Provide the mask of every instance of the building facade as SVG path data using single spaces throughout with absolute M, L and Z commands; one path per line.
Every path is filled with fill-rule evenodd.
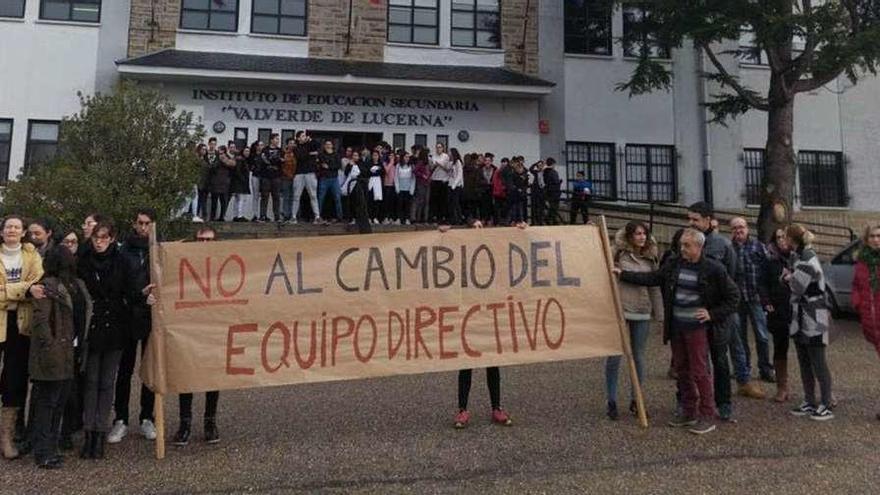
M 765 115 L 753 111 L 725 126 L 709 125 L 702 102 L 717 89 L 697 76 L 707 64 L 696 50 L 648 46 L 652 54 L 670 65 L 675 75 L 672 90 L 632 98 L 615 88 L 632 73 L 640 46 L 625 46 L 618 41 L 641 12 L 634 6 L 605 11 L 589 0 L 7 0 L 0 2 L 0 47 L 0 62 L 6 70 L 0 78 L 0 179 L 11 179 L 56 151 L 59 121 L 80 108 L 78 95 L 110 90 L 119 79 L 132 79 L 161 89 L 183 109 L 193 112 L 217 139 L 249 143 L 277 132 L 285 138 L 302 129 L 352 146 L 385 140 L 397 147 L 444 142 L 463 151 L 490 151 L 497 156 L 522 155 L 528 160 L 552 156 L 564 164 L 566 178 L 583 169 L 594 182 L 596 195 L 622 201 L 665 201 L 685 203 L 708 198 L 722 208 L 745 208 L 757 202 L 766 133 Z M 835 212 L 872 212 L 880 210 L 880 175 L 875 164 L 880 152 L 880 82 L 870 77 L 853 86 L 843 78 L 797 100 L 795 142 L 799 160 L 795 202 L 798 209 Z M 757 88 L 767 84 L 769 72 L 758 56 L 748 60 L 725 59 L 729 70 Z M 730 42 L 731 47 L 748 46 L 746 37 Z

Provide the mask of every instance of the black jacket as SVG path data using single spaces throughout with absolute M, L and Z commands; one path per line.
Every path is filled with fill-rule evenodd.
M 326 153 L 322 151 L 317 158 L 318 167 L 317 168 L 317 175 L 319 179 L 330 178 L 337 178 L 339 171 L 342 167 L 341 164 L 341 160 L 338 154 L 334 153 Z M 325 169 L 323 165 L 327 166 Z
M 275 179 L 280 177 L 282 173 L 282 168 L 284 160 L 283 150 L 280 148 L 266 147 L 261 154 L 260 165 L 257 174 L 260 178 L 269 179 Z
M 128 263 L 130 272 L 133 277 L 133 283 L 139 292 L 150 283 L 150 271 L 149 240 L 132 234 L 120 248 Z M 130 303 L 131 316 L 130 337 L 135 340 L 141 340 L 147 338 L 152 326 L 150 306 L 146 304 L 144 297 Z
M 556 169 L 552 167 L 548 167 L 543 170 L 544 186 L 544 190 L 548 198 L 553 199 L 558 199 L 561 195 L 561 186 L 562 182 Z
M 123 350 L 131 337 L 129 322 L 131 315 L 131 305 L 145 301 L 137 281 L 129 261 L 116 244 L 111 244 L 105 253 L 97 253 L 93 249 L 85 252 L 78 262 L 78 275 L 85 283 L 93 302 L 93 317 L 88 331 L 89 335 L 87 340 L 90 351 Z
M 717 334 L 726 334 L 730 331 L 728 323 L 729 317 L 737 311 L 740 298 L 739 290 L 733 279 L 728 276 L 724 267 L 719 262 L 703 256 L 698 263 L 698 280 L 700 291 L 711 317 L 710 330 Z M 683 261 L 679 256 L 673 256 L 657 270 L 653 272 L 622 272 L 620 276 L 621 281 L 644 286 L 660 286 L 663 294 L 665 319 L 664 324 L 664 342 L 668 342 L 675 332 L 672 327 L 673 311 L 673 303 L 679 275 Z M 718 339 L 718 335 L 712 337 Z
M 765 281 L 767 288 L 769 304 L 773 306 L 774 311 L 768 313 L 768 325 L 770 329 L 781 329 L 787 333 L 792 317 L 791 294 L 791 290 L 788 284 L 784 282 L 781 278 L 788 261 L 785 256 L 771 254 L 768 258 L 765 273 Z

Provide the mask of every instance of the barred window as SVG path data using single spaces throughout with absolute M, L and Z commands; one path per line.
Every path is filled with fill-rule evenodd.
M 442 144 L 447 151 L 448 151 L 449 147 L 449 136 L 447 135 L 438 135 L 440 134 L 436 135 L 436 139 L 435 143 L 438 144 Z
M 675 146 L 657 145 L 640 145 L 634 144 L 626 146 L 625 154 L 626 166 L 626 199 L 636 201 L 663 202 L 675 202 L 677 198 L 677 169 Z
M 282 147 L 286 146 L 289 139 L 295 139 L 295 129 L 282 129 L 280 134 Z
M 270 137 L 273 132 L 272 128 L 259 128 L 257 134 L 259 142 L 260 140 L 265 146 L 269 146 Z
M 612 199 L 617 199 L 617 182 L 615 144 L 610 143 L 566 142 L 566 173 L 568 182 L 575 180 L 578 171 L 584 171 L 587 180 L 591 181 L 593 185 L 593 198 Z
M 0 184 L 5 184 L 9 177 L 9 170 L 13 122 L 11 119 L 0 119 Z
M 406 134 L 402 133 L 394 133 L 392 139 L 393 143 L 393 147 L 395 151 L 401 149 L 406 149 Z
M 58 151 L 59 133 L 60 121 L 53 121 L 30 120 L 28 126 L 28 138 L 26 147 L 25 170 L 30 170 L 35 167 L 52 159 L 56 156 Z
M 252 8 L 251 33 L 275 34 L 297 36 L 305 36 L 307 27 L 307 0 L 253 0 Z
M 611 3 L 604 0 L 565 0 L 564 7 L 564 40 L 566 53 L 583 54 L 612 55 L 612 14 Z
M 439 9 L 438 0 L 389 0 L 388 15 L 387 39 L 389 42 L 427 44 L 437 45 L 439 41 Z
M 414 144 L 415 146 L 419 146 L 423 148 L 427 147 L 427 135 L 425 134 L 415 134 L 414 139 Z
M 644 3 L 628 4 L 623 6 L 623 41 L 624 55 L 628 57 L 639 57 L 645 55 L 654 58 L 670 58 L 670 47 L 658 40 L 656 35 L 657 27 L 651 17 L 650 12 L 650 4 Z
M 500 5 L 500 0 L 452 0 L 451 39 L 452 46 L 491 48 L 501 48 Z
M 765 167 L 765 149 L 744 149 L 745 183 L 745 196 L 747 205 L 759 205 L 761 202 L 761 189 Z
M 798 167 L 801 205 L 810 206 L 825 206 L 838 207 L 847 206 L 848 202 L 846 183 L 846 176 L 842 152 L 804 151 L 799 151 L 798 156 Z
M 40 19 L 67 21 L 90 22 L 96 23 L 100 22 L 101 4 L 101 0 L 41 0 L 40 5 Z M 0 10 L 5 10 L 5 8 L 0 8 Z
M 186 29 L 193 29 L 232 32 L 237 31 L 238 23 L 238 0 L 183 0 L 181 10 L 180 27 Z
M 242 150 L 249 145 L 248 139 L 248 135 L 249 131 L 248 128 L 240 128 L 238 127 L 234 129 L 234 141 L 237 149 Z
M 25 0 L 0 0 L 0 17 L 24 18 L 25 9 Z

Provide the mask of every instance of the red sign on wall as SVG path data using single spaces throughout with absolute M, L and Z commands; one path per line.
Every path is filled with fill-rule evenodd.
M 539 122 L 539 132 L 542 134 L 549 134 L 550 130 L 550 124 L 548 120 L 544 119 L 540 119 Z

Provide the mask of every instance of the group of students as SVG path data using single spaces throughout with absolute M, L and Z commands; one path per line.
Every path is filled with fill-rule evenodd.
M 432 151 L 417 144 L 408 151 L 381 142 L 373 148 L 336 150 L 333 139 L 318 143 L 305 131 L 299 131 L 282 146 L 280 135 L 272 133 L 268 143 L 257 141 L 239 151 L 233 141 L 219 147 L 214 137 L 196 147 L 200 168 L 199 182 L 188 207 L 194 221 L 225 221 L 232 202 L 231 221 L 248 221 L 246 210 L 250 202 L 251 221 L 268 222 L 272 202 L 271 221 L 293 223 L 310 220 L 316 223 L 341 222 L 397 225 L 414 223 L 463 224 L 468 219 L 479 219 L 487 225 L 560 224 L 559 205 L 563 197 L 562 182 L 553 157 L 538 161 L 527 167 L 522 156 L 501 159 L 498 166 L 492 153 L 472 153 L 462 156 L 456 148 L 448 149 L 439 142 Z M 581 170 L 571 182 L 569 223 L 587 222 L 592 184 Z M 308 197 L 309 210 L 301 209 L 304 191 Z
M 139 209 L 123 242 L 113 221 L 95 212 L 86 216 L 81 231 L 68 230 L 57 236 L 50 221 L 40 219 L 27 222 L 19 215 L 9 215 L 2 220 L 0 252 L 0 308 L 7 314 L 0 318 L 0 352 L 3 356 L 0 377 L 0 452 L 5 459 L 14 459 L 31 452 L 38 467 L 55 470 L 63 465 L 62 451 L 74 449 L 74 434 L 83 431 L 80 458 L 103 459 L 106 443 L 119 443 L 128 433 L 130 392 L 138 348 L 145 352 L 151 328 L 150 305 L 156 303 L 149 277 L 149 238 L 156 215 L 151 208 Z M 154 394 L 142 384 L 140 395 L 140 434 L 153 441 L 158 435 L 153 421 Z M 207 393 L 203 438 L 211 444 L 220 441 L 216 422 L 217 392 Z M 184 446 L 190 439 L 192 395 L 180 395 L 180 428 L 173 443 Z M 203 227 L 197 235 L 197 240 L 213 240 L 215 233 L 210 227 Z
M 616 235 L 615 266 L 638 379 L 644 379 L 644 355 L 651 321 L 663 322 L 664 340 L 673 349 L 670 376 L 677 380 L 676 413 L 669 426 L 683 427 L 698 435 L 714 431 L 716 419 L 733 422 L 730 379 L 738 381 L 740 395 L 761 400 L 766 395 L 752 379 L 747 329 L 751 323 L 758 350 L 758 371 L 760 379 L 777 385 L 774 401 L 785 404 L 790 398 L 788 364 L 789 342 L 794 342 L 803 388 L 803 398 L 789 413 L 819 421 L 833 420 L 836 403 L 832 391 L 832 377 L 826 353 L 831 318 L 821 263 L 812 245 L 814 236 L 804 226 L 796 223 L 777 230 L 766 245 L 751 236 L 745 218 L 731 219 L 731 238 L 720 235 L 711 205 L 697 202 L 688 209 L 689 226 L 676 232 L 669 251 L 661 257 L 647 225 L 633 220 Z M 858 254 L 853 285 L 853 305 L 859 313 L 865 337 L 880 351 L 880 223 L 866 228 Z M 606 360 L 607 416 L 613 420 L 618 420 L 617 387 L 620 357 L 611 357 Z M 769 333 L 773 343 L 773 364 L 769 363 Z M 629 409 L 635 414 L 635 393 L 633 389 Z

